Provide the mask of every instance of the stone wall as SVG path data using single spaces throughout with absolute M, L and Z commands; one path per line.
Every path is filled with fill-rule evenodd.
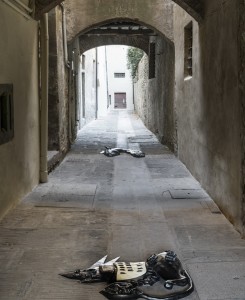
M 56 150 L 64 153 L 69 149 L 68 114 L 68 76 L 64 58 L 63 34 L 62 27 L 62 11 L 60 7 L 57 7 L 49 13 L 49 133 L 48 131 L 49 139 L 49 150 Z
M 74 1 L 66 0 L 65 5 L 67 13 L 67 35 L 70 42 L 77 36 L 97 24 L 117 19 L 130 20 L 144 24 L 145 24 L 150 28 L 155 28 L 169 39 L 173 39 L 172 21 L 172 10 L 173 2 L 170 0 L 156 0 L 152 1 L 146 0 L 102 0 L 92 0 Z
M 144 54 L 138 66 L 137 75 L 135 79 L 134 80 L 134 84 L 135 110 L 140 117 L 148 129 L 151 125 L 150 122 L 150 117 L 151 115 L 149 113 L 151 109 L 150 108 L 151 103 L 149 101 L 148 92 L 149 70 L 149 62 L 148 55 Z
M 137 112 L 147 127 L 158 136 L 159 140 L 169 146 L 173 151 L 176 147 L 175 126 L 174 104 L 173 97 L 174 73 L 174 48 L 173 44 L 164 38 L 157 37 L 156 42 L 156 49 L 155 74 L 155 78 L 149 79 L 149 71 L 148 56 L 144 55 L 139 65 L 138 74 L 135 85 L 135 106 Z
M 148 53 L 149 40 L 149 36 L 145 36 L 113 35 L 114 36 L 108 35 L 99 36 L 95 35 L 89 36 L 85 35 L 81 35 L 79 39 L 81 53 L 82 53 L 90 49 L 104 45 L 126 45 L 135 47 L 141 49 L 147 53 Z
M 0 218 L 16 203 L 34 187 L 39 181 L 39 163 L 40 159 L 39 134 L 39 102 L 38 79 L 38 25 L 36 21 L 28 20 L 0 1 L 0 34 L 1 38 L 0 47 L 0 84 L 13 84 L 14 120 L 14 138 L 8 143 L 0 145 Z
M 187 11 L 190 15 L 198 21 L 201 21 L 203 16 L 204 2 L 204 0 L 173 0 L 173 2 L 177 3 L 181 7 Z M 32 4 L 34 2 L 35 13 L 34 14 L 36 19 L 39 19 L 41 15 L 45 12 L 49 11 L 57 5 L 63 2 L 63 0 L 34 0 L 36 1 L 31 1 Z M 115 4 L 118 6 L 118 11 L 120 12 L 126 11 L 128 6 L 130 5 L 131 6 L 136 4 L 132 4 L 133 1 L 131 0 L 131 4 L 124 0 L 123 2 L 120 0 L 116 0 L 119 1 Z M 83 2 L 78 4 L 83 9 L 85 4 L 86 6 L 85 0 L 82 1 L 78 0 L 78 2 Z M 103 0 L 99 0 L 101 1 L 97 1 L 97 5 L 104 5 Z M 69 2 L 76 2 L 73 0 L 66 0 L 67 4 Z M 141 0 L 142 7 L 144 8 L 145 0 L 144 2 Z M 138 0 L 135 0 L 137 5 L 139 3 Z M 108 6 L 111 7 L 111 1 Z M 89 0 L 87 1 L 91 2 L 93 1 Z M 161 5 L 164 2 L 160 2 Z M 113 1 L 114 5 L 115 1 Z M 105 1 L 109 2 L 108 0 Z
M 243 0 L 239 0 L 239 30 L 238 34 L 239 48 L 239 64 L 240 68 L 239 75 L 239 85 L 240 89 L 241 107 L 241 127 L 242 131 L 241 135 L 242 141 L 241 149 L 242 153 L 242 183 L 241 181 L 242 187 L 242 214 L 243 234 L 244 238 L 245 236 L 245 3 Z
M 56 11 L 54 8 L 49 14 L 49 84 L 48 107 L 48 150 L 59 150 L 60 141 L 58 131 L 59 133 L 59 107 L 58 86 L 57 53 L 56 22 Z
M 242 232 L 241 187 L 241 157 L 240 118 L 239 70 L 238 49 L 238 1 L 229 0 L 225 1 L 205 1 L 205 18 L 200 26 L 177 5 L 174 9 L 174 24 L 175 58 L 176 62 L 175 73 L 176 77 L 175 92 L 178 126 L 178 153 L 179 157 L 216 202 L 223 212 L 241 233 Z M 193 76 L 186 81 L 184 77 L 184 27 L 193 20 Z

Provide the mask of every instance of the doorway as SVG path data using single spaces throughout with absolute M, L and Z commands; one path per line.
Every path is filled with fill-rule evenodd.
M 114 104 L 114 108 L 117 109 L 126 109 L 127 105 L 126 98 L 126 93 L 114 93 L 114 100 L 115 98 Z

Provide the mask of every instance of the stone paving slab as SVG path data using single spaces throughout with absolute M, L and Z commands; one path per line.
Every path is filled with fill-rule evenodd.
M 213 250 L 220 251 L 226 249 L 230 249 L 244 247 L 245 241 L 241 239 L 238 233 L 232 228 L 230 224 L 204 225 L 205 224 L 200 225 L 196 225 L 192 224 L 193 225 L 177 226 L 176 225 L 175 230 L 178 240 L 178 241 L 182 250 L 205 250 L 210 251 L 210 247 Z
M 187 168 L 174 158 L 170 159 L 165 159 L 164 161 L 160 162 L 156 160 L 153 163 L 152 159 L 147 159 L 146 157 L 146 163 L 149 170 L 151 174 L 152 178 L 162 179 L 167 178 L 180 178 L 189 177 L 190 175 L 189 171 L 186 169 Z
M 245 262 L 225 262 L 221 262 L 201 263 L 192 264 L 188 264 L 188 268 L 193 275 L 193 278 L 200 300 L 226 300 L 239 299 L 244 300 L 245 298 L 244 290 L 245 284 Z

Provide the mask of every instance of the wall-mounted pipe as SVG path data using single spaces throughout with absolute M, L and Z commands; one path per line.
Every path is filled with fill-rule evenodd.
M 48 21 L 48 14 L 44 14 L 42 17 L 41 22 L 40 36 L 41 40 L 41 92 L 40 115 L 40 183 L 44 183 L 48 181 L 48 162 L 47 158 L 48 144 L 48 88 L 49 66 L 49 44 Z
M 95 85 L 96 91 L 96 96 L 95 111 L 95 119 L 99 118 L 98 117 L 98 48 L 95 48 L 96 58 L 96 66 L 95 70 L 96 76 L 96 80 L 95 84 L 97 85 Z
M 109 103 L 109 91 L 108 76 L 108 65 L 107 50 L 107 46 L 105 46 L 105 60 L 106 76 L 106 80 L 107 96 L 107 109 L 108 109 L 110 104 Z
M 27 19 L 30 20 L 31 18 L 31 16 L 26 13 L 19 8 L 11 2 L 8 0 L 2 0 L 2 2 L 3 2 L 12 8 L 17 12 Z

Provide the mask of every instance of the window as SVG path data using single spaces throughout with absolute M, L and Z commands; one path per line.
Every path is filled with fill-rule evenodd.
M 125 73 L 114 73 L 114 78 L 125 78 Z
M 155 43 L 151 42 L 149 45 L 149 79 L 155 78 L 155 62 L 156 58 L 155 51 Z
M 185 59 L 184 64 L 184 75 L 185 79 L 187 79 L 191 78 L 193 74 L 192 65 L 193 43 L 193 23 L 191 22 L 185 27 L 184 32 L 184 36 L 185 46 L 184 52 L 185 50 L 184 59 Z
M 85 69 L 85 55 L 82 55 L 82 69 Z
M 9 84 L 0 84 L 0 145 L 8 142 L 13 138 L 14 134 L 13 112 L 13 85 Z

